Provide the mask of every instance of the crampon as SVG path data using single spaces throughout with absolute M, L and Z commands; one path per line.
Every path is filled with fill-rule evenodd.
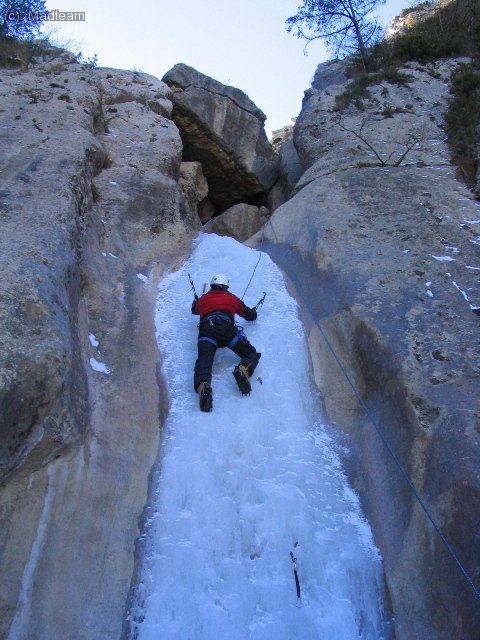
M 246 367 L 239 365 L 234 368 L 233 375 L 237 384 L 242 395 L 249 395 L 251 391 L 251 385 Z

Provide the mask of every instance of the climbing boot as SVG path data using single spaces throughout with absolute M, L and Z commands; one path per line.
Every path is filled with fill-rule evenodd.
M 200 410 L 203 412 L 211 412 L 213 408 L 213 401 L 212 390 L 211 385 L 207 382 L 203 382 L 198 386 L 197 391 L 199 394 L 199 398 Z
M 237 384 L 242 395 L 249 395 L 251 391 L 251 384 L 249 380 L 248 368 L 243 365 L 237 365 L 233 371 L 233 375 Z

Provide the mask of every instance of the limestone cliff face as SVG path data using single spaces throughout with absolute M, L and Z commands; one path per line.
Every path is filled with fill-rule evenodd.
M 478 424 L 480 415 L 479 404 L 480 353 L 478 340 L 480 295 L 479 206 L 470 193 L 456 180 L 442 126 L 449 95 L 449 77 L 458 61 L 451 60 L 428 66 L 409 64 L 401 84 L 380 83 L 369 86 L 370 95 L 339 110 L 335 96 L 344 93 L 348 82 L 342 62 L 320 65 L 296 123 L 293 141 L 306 170 L 295 187 L 295 195 L 276 211 L 264 229 L 269 251 L 289 275 L 304 309 L 316 382 L 323 394 L 329 418 L 351 434 L 355 452 L 348 464 L 353 482 L 359 492 L 384 559 L 387 582 L 391 594 L 397 637 L 441 639 L 476 637 L 479 629 L 478 602 L 408 487 L 372 423 L 379 427 L 472 577 L 478 579 L 478 545 L 476 526 L 480 504 Z M 341 369 L 328 344 L 332 347 L 346 371 Z M 351 382 L 360 396 L 354 397 Z
M 430 66 L 409 65 L 400 84 L 374 83 L 359 103 L 337 100 L 348 84 L 343 63 L 320 65 L 293 132 L 278 161 L 263 136 L 262 115 L 243 93 L 230 88 L 222 98 L 214 80 L 182 81 L 202 74 L 182 67 L 171 87 L 145 74 L 82 66 L 68 53 L 48 51 L 27 69 L 0 72 L 0 422 L 0 517 L 1 529 L 0 638 L 50 640 L 85 640 L 120 638 L 129 588 L 135 568 L 135 546 L 168 399 L 160 375 L 154 323 L 157 281 L 189 255 L 191 240 L 216 210 L 230 209 L 206 227 L 243 239 L 268 220 L 250 243 L 261 243 L 286 271 L 303 310 L 315 380 L 323 395 L 329 419 L 349 434 L 353 451 L 345 463 L 372 525 L 383 558 L 398 639 L 471 640 L 480 628 L 477 602 L 406 484 L 375 429 L 379 426 L 472 578 L 478 579 L 479 450 L 478 445 L 480 354 L 478 345 L 479 205 L 455 177 L 442 129 L 451 73 L 459 61 L 446 61 Z M 204 112 L 222 127 L 209 131 L 181 103 L 193 91 L 216 95 Z M 238 153 L 229 146 L 228 110 L 240 100 L 245 134 Z M 179 122 L 192 137 L 184 145 L 172 117 L 174 99 L 179 107 Z M 220 172 L 225 154 L 244 166 L 241 171 Z M 278 204 L 293 191 L 293 196 L 270 217 L 261 202 Z M 230 176 L 242 175 L 231 198 Z
M 154 324 L 156 282 L 189 254 L 191 240 L 201 223 L 186 205 L 177 181 L 183 147 L 176 127 L 171 120 L 171 91 L 160 81 L 144 74 L 80 66 L 71 55 L 52 50 L 27 69 L 0 72 L 0 251 L 2 275 L 0 279 L 0 420 L 1 424 L 0 561 L 2 568 L 0 637 L 31 638 L 50 640 L 67 636 L 71 639 L 119 638 L 134 562 L 134 542 L 139 530 L 138 518 L 147 499 L 148 479 L 156 454 L 161 425 L 167 406 L 159 373 Z

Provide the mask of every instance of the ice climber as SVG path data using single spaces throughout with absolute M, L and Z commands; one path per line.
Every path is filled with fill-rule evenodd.
M 255 308 L 249 308 L 236 296 L 228 291 L 229 285 L 229 278 L 221 273 L 212 278 L 209 291 L 199 297 L 195 296 L 192 306 L 192 313 L 200 316 L 198 344 L 198 357 L 195 364 L 194 375 L 194 387 L 199 396 L 200 407 L 201 411 L 208 412 L 212 411 L 213 402 L 211 382 L 213 361 L 217 348 L 228 347 L 241 358 L 240 363 L 234 368 L 233 375 L 242 395 L 248 395 L 251 390 L 251 384 L 249 379 L 257 365 L 261 355 L 250 343 L 240 327 L 235 325 L 235 314 L 249 321 L 257 319 L 257 312 Z

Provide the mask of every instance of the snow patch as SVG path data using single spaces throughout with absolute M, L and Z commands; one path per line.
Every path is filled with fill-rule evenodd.
M 469 301 L 469 299 L 465 291 L 462 290 L 458 284 L 454 281 L 452 281 L 453 286 L 459 291 L 467 302 Z
M 438 261 L 444 261 L 448 262 L 451 261 L 455 261 L 455 259 L 449 256 L 438 256 L 432 255 L 433 258 Z
M 96 348 L 97 347 L 99 346 L 99 342 L 98 341 L 93 333 L 89 333 L 89 339 L 91 346 Z
M 106 374 L 110 374 L 110 371 L 106 364 L 103 363 L 98 361 L 94 358 L 90 358 L 90 365 L 93 370 L 99 372 Z

